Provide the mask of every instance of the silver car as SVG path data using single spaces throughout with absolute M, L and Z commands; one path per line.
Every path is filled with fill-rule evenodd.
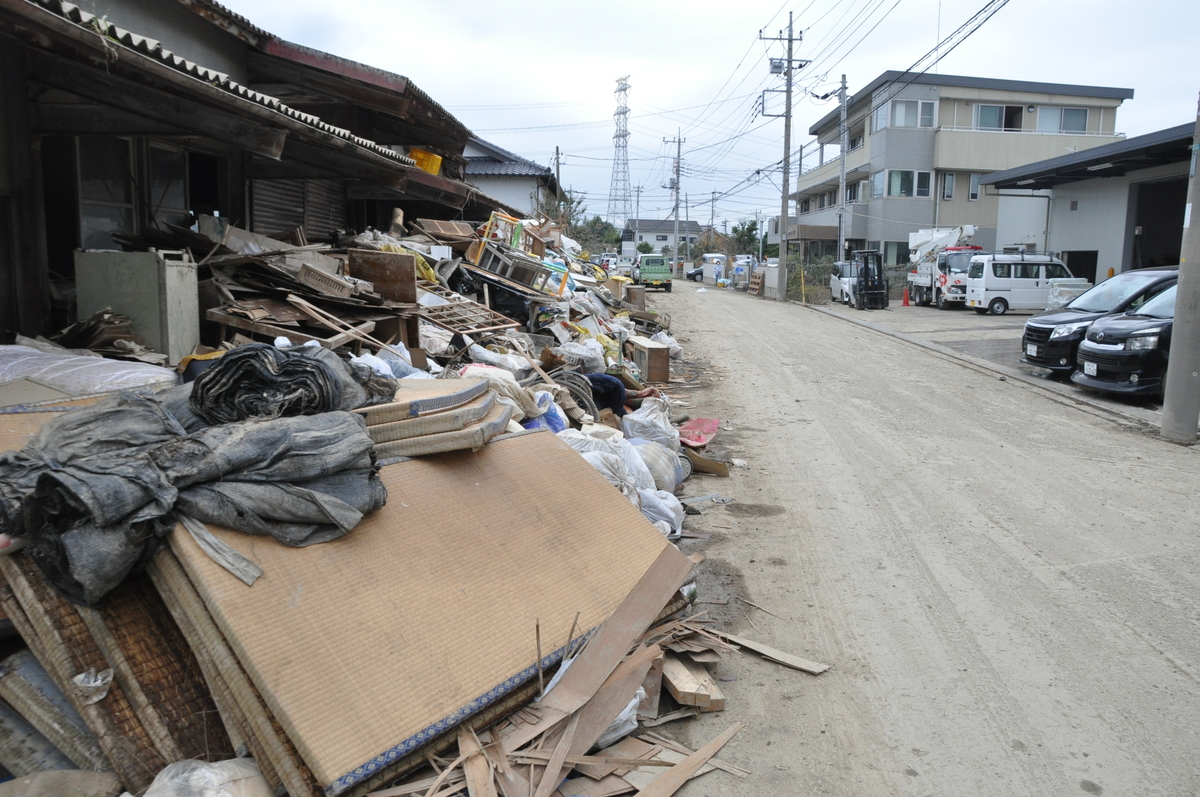
M 831 302 L 837 302 L 851 304 L 853 300 L 854 289 L 857 282 L 857 276 L 854 271 L 854 264 L 850 262 L 839 262 L 832 265 L 830 281 Z

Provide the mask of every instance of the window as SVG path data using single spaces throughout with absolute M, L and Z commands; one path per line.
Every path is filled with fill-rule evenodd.
M 846 203 L 853 203 L 858 201 L 859 187 L 858 183 L 851 183 L 846 185 Z
M 811 212 L 811 199 L 803 199 L 800 203 L 800 213 L 805 214 Z
M 969 186 L 968 201 L 978 201 L 980 194 L 980 174 L 971 174 L 969 180 Z
M 877 132 L 887 127 L 887 122 L 888 108 L 887 104 L 883 104 L 874 110 L 872 117 L 872 133 Z
M 888 241 L 884 243 L 883 255 L 884 253 L 884 264 L 887 266 L 895 266 L 908 262 L 910 250 L 906 242 Z
M 922 101 L 920 104 L 920 113 L 919 126 L 925 128 L 930 128 L 934 126 L 934 110 L 935 104 L 930 101 Z
M 1087 126 L 1087 118 L 1088 112 L 1086 108 L 1064 108 L 1062 112 L 1062 119 L 1061 130 L 1065 133 L 1081 133 L 1086 132 Z
M 1066 108 L 1055 106 L 1043 106 L 1038 108 L 1037 115 L 1037 129 L 1041 132 L 1081 133 L 1087 131 L 1088 108 Z
M 817 202 L 817 208 L 825 208 L 827 204 L 827 194 L 823 194 L 818 195 Z
M 680 235 L 682 236 L 678 236 L 678 240 L 684 242 L 688 241 L 687 240 L 687 236 L 685 235 Z
M 78 174 L 80 190 L 80 208 L 81 244 L 84 249 L 113 249 L 117 247 L 110 236 L 117 230 L 134 231 L 134 198 L 130 141 L 121 138 L 98 136 L 83 136 L 78 139 Z
M 664 242 L 668 240 L 668 236 L 666 235 L 656 235 L 656 241 L 664 241 Z
M 642 241 L 644 240 L 644 236 L 640 235 L 638 235 L 638 241 Z
M 696 238 L 698 237 L 690 237 L 689 240 L 690 243 L 696 243 L 698 239 Z
M 1013 263 L 1013 277 L 1019 279 L 1039 279 L 1039 274 L 1040 264 L 1036 263 Z
M 1049 263 L 1045 265 L 1045 274 L 1047 279 L 1069 278 L 1070 276 L 1065 267 L 1057 263 Z
M 1024 106 L 981 105 L 976 105 L 976 128 L 984 130 L 1021 130 L 1023 125 Z
M 856 134 L 851 134 L 849 138 L 849 147 L 850 151 L 854 151 L 862 146 L 864 142 L 864 135 L 861 131 Z
M 1079 207 L 1078 200 L 1072 199 L 1069 203 L 1069 211 L 1077 211 Z
M 874 173 L 871 177 L 871 183 L 872 185 L 871 194 L 873 198 L 882 197 L 884 194 L 886 175 L 884 171 Z
M 955 173 L 946 173 L 943 177 L 943 183 L 942 198 L 945 200 L 952 200 L 954 195 L 955 177 Z
M 891 197 L 931 197 L 931 172 L 916 172 L 908 170 L 888 170 L 887 195 Z
M 187 204 L 187 159 L 184 152 L 151 146 L 148 153 L 150 202 L 150 211 L 155 220 L 160 223 L 167 222 L 178 225 L 185 225 L 188 217 Z
M 1009 263 L 993 262 L 992 267 L 994 276 L 998 278 L 1010 278 L 1011 270 Z

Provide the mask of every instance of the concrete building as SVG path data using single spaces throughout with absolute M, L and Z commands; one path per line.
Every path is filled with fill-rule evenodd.
M 552 170 L 478 138 L 470 138 L 463 153 L 467 161 L 465 171 L 466 179 L 486 194 L 502 201 L 521 211 L 526 216 L 533 216 L 536 208 L 543 199 L 554 194 L 557 184 Z
M 664 246 L 670 246 L 673 252 L 677 250 L 686 255 L 686 246 L 696 244 L 702 231 L 702 227 L 698 221 L 683 221 L 679 222 L 678 247 L 673 240 L 675 233 L 675 221 L 671 219 L 663 220 L 637 219 L 628 219 L 622 235 L 621 254 L 637 254 L 637 244 L 644 242 L 650 243 L 655 254 L 661 253 Z
M 980 178 L 986 174 L 1122 140 L 1116 129 L 1116 109 L 1134 95 L 1133 89 L 1041 83 L 948 75 L 887 71 L 848 99 L 849 146 L 846 158 L 846 236 L 850 249 L 879 248 L 890 266 L 907 262 L 909 233 L 926 227 L 972 224 L 981 228 L 973 242 L 989 250 L 995 247 L 998 198 L 983 191 Z M 816 138 L 802 159 L 793 199 L 796 203 L 797 223 L 788 236 L 811 257 L 837 254 L 840 153 L 839 111 L 836 107 L 808 130 Z
M 1134 268 L 1179 264 L 1194 121 L 1176 127 L 984 176 L 979 181 L 998 202 L 997 241 L 1000 246 L 1022 247 L 1058 253 L 1074 274 L 1093 281 Z

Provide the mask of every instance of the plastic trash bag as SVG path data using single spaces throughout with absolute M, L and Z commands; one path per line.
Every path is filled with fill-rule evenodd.
M 626 465 L 619 455 L 603 451 L 588 451 L 580 453 L 606 480 L 624 494 L 635 506 L 639 506 L 639 493 Z
M 161 770 L 145 793 L 144 797 L 244 797 L 273 797 L 274 793 L 255 762 L 248 758 L 238 758 L 214 763 L 192 760 L 180 761 L 169 765 Z
M 666 522 L 672 531 L 666 535 L 668 539 L 675 539 L 680 536 L 685 512 L 683 506 L 672 493 L 661 490 L 639 490 L 638 495 L 642 514 L 652 523 Z
M 554 401 L 553 395 L 547 391 L 536 391 L 535 396 L 537 406 L 543 411 L 539 416 L 527 419 L 520 424 L 525 429 L 546 429 L 556 434 L 565 430 L 568 426 L 568 420 L 563 412 Z
M 640 438 L 659 443 L 673 452 L 679 450 L 679 432 L 670 422 L 670 412 L 668 400 L 660 398 L 645 398 L 638 410 L 625 416 L 621 420 L 623 432 L 627 438 Z
M 604 348 L 598 341 L 589 339 L 577 342 L 568 342 L 558 347 L 551 349 L 552 353 L 564 360 L 570 366 L 579 365 L 585 373 L 599 373 L 604 371 L 606 367 Z
M 682 468 L 679 464 L 676 453 L 655 442 L 638 438 L 626 439 L 635 448 L 654 478 L 657 489 L 673 492 L 683 478 Z
M 644 688 L 639 686 L 635 695 L 600 738 L 597 743 L 597 747 L 604 748 L 610 746 L 631 733 L 637 728 L 637 709 L 640 702 L 647 697 Z
M 616 455 L 623 461 L 628 472 L 638 490 L 654 490 L 656 484 L 653 475 L 638 452 L 626 439 L 613 437 L 606 439 L 588 435 L 576 430 L 568 429 L 558 434 L 558 437 L 580 453 L 593 452 L 604 452 Z
M 473 362 L 489 365 L 504 369 L 514 374 L 522 375 L 532 370 L 532 366 L 522 357 L 493 351 L 477 344 L 473 344 L 468 348 Z
M 681 359 L 683 354 L 683 350 L 676 340 L 664 331 L 659 331 L 649 338 L 655 342 L 669 346 L 669 357 L 672 359 Z

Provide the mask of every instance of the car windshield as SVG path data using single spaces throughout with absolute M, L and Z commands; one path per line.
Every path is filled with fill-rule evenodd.
M 956 274 L 966 274 L 969 268 L 971 257 L 976 253 L 968 251 L 966 252 L 952 252 L 946 254 L 946 265 L 949 273 Z
M 983 263 L 972 263 L 969 268 L 968 273 L 968 279 L 980 279 L 983 277 L 984 265 Z
M 1174 285 L 1132 311 L 1129 311 L 1128 315 L 1134 315 L 1165 319 L 1173 319 L 1175 307 L 1176 286 Z
M 1127 272 L 1115 276 L 1096 285 L 1082 294 L 1066 305 L 1067 309 L 1085 312 L 1109 312 L 1115 309 L 1146 289 L 1160 277 L 1152 275 L 1140 274 L 1133 272 Z

